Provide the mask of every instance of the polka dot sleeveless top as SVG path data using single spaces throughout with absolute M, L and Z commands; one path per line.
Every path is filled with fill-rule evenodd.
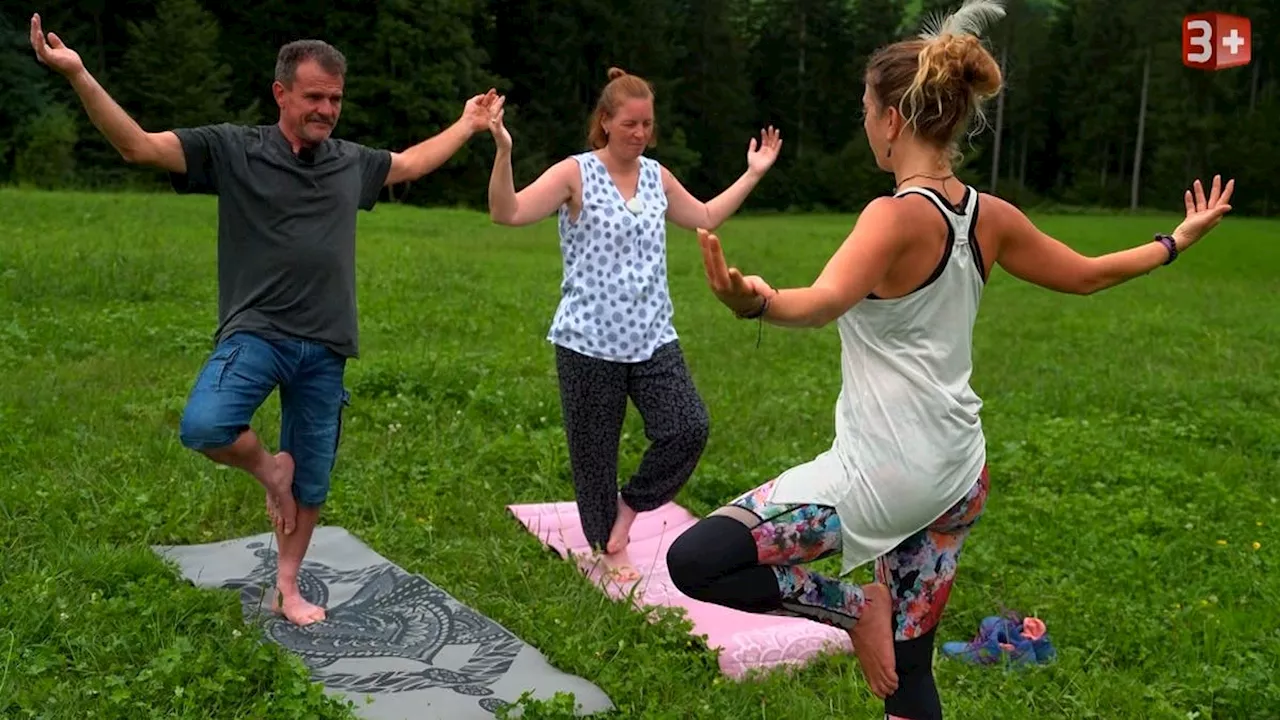
M 571 219 L 567 203 L 560 208 L 558 219 L 563 265 L 562 296 L 547 337 L 550 342 L 591 357 L 618 362 L 639 362 L 649 359 L 657 348 L 678 338 L 673 326 L 673 307 L 667 284 L 665 215 L 667 207 L 659 162 L 642 156 L 637 195 L 629 202 L 625 200 L 600 159 L 591 151 L 573 156 L 580 168 L 584 207 L 575 222 Z

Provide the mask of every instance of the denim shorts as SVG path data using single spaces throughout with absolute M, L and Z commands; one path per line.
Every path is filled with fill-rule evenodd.
M 351 399 L 343 384 L 346 358 L 319 343 L 298 339 L 269 339 L 247 332 L 236 332 L 219 342 L 207 359 L 192 387 L 180 425 L 181 444 L 195 451 L 230 446 L 249 427 L 255 413 L 275 388 L 279 388 L 281 408 L 280 450 L 291 453 L 295 463 L 293 493 L 300 505 L 317 506 L 326 501 L 342 429 L 343 411 Z

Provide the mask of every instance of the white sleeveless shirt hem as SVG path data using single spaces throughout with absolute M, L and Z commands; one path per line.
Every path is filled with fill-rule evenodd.
M 839 449 L 833 447 L 806 463 L 790 468 L 778 477 L 768 501 L 781 504 L 818 504 L 834 507 L 841 523 L 842 543 L 842 575 L 875 560 L 931 524 L 969 494 L 978 481 L 985 461 L 985 452 L 948 468 L 937 468 L 954 482 L 942 489 L 929 475 L 901 476 L 890 492 L 867 481 L 865 476 L 841 462 Z
M 978 252 L 971 246 L 978 192 L 969 186 L 963 207 L 956 210 L 924 188 L 905 188 L 897 196 L 916 191 L 932 201 L 949 223 L 949 248 L 928 284 L 905 296 L 892 299 L 865 298 L 837 321 L 841 342 L 842 385 L 835 407 L 835 438 L 830 449 L 810 461 L 787 470 L 776 479 L 769 501 L 784 504 L 820 504 L 835 507 L 842 526 L 842 575 L 896 548 L 900 543 L 926 527 L 964 498 L 978 481 L 986 460 L 985 438 L 978 414 L 982 403 L 970 387 L 972 333 L 984 284 Z

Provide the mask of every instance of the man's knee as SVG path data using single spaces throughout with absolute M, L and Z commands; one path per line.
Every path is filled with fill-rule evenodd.
M 286 435 L 281 449 L 291 454 L 294 464 L 293 493 L 298 503 L 305 506 L 318 507 L 327 501 L 330 489 L 332 472 L 336 464 L 338 446 L 341 433 L 341 419 L 336 419 L 332 422 L 304 433 L 296 430 Z
M 202 452 L 231 446 L 248 427 L 248 423 L 228 412 L 226 407 L 218 404 L 214 398 L 194 398 L 187 404 L 180 422 L 179 435 L 182 445 L 189 449 Z
M 338 451 L 343 433 L 345 408 L 349 402 L 349 395 L 343 386 L 340 368 L 335 376 L 331 371 L 327 377 L 316 377 L 303 391 L 292 387 L 288 398 L 282 404 L 282 449 L 291 453 L 295 464 L 294 493 L 298 503 L 308 506 L 320 506 L 328 499 L 331 475 L 336 465 Z
M 329 465 L 321 461 L 302 465 L 303 472 L 299 474 L 299 467 L 295 458 L 295 475 L 292 487 L 294 499 L 301 506 L 314 508 L 322 506 L 327 501 L 330 489 L 330 472 Z M 311 468 L 306 466 L 312 464 L 317 467 Z

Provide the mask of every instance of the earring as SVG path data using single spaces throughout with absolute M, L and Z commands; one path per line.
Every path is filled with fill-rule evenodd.
M 892 153 L 892 147 L 891 145 L 887 148 L 886 153 L 886 158 L 891 157 Z

